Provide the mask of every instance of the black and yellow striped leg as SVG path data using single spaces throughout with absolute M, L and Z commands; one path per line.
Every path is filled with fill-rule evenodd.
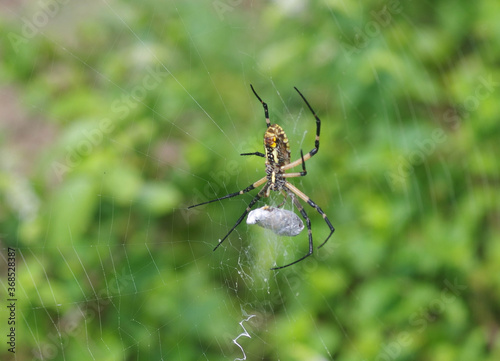
M 284 178 L 299 177 L 306 176 L 307 174 L 304 157 L 302 149 L 301 150 L 301 157 L 302 171 L 300 172 L 288 173 L 284 173 L 283 176 Z
M 321 208 L 310 199 L 309 199 L 308 203 L 311 207 L 315 208 L 317 212 L 321 215 L 327 224 L 330 229 L 330 233 L 329 234 L 323 243 L 318 246 L 318 249 L 322 247 L 329 239 L 333 233 L 334 233 L 335 229 L 329 220 L 326 215 Z
M 254 152 L 252 153 L 242 153 L 240 154 L 241 156 L 254 155 L 261 157 L 265 157 L 265 154 L 260 152 Z
M 315 118 L 317 126 L 316 131 L 315 146 L 316 147 L 309 152 L 309 153 L 311 157 L 315 154 L 316 154 L 319 148 L 319 142 L 320 134 L 321 122 L 319 118 L 309 103 L 299 90 L 295 87 L 294 88 L 298 93 L 304 101 L 308 107 Z
M 213 250 L 214 252 L 222 243 L 232 232 L 243 220 L 248 213 L 249 213 L 251 209 L 255 204 L 255 203 L 263 197 L 269 186 L 270 185 L 266 185 L 261 190 L 248 205 L 244 212 L 243 213 L 232 228 L 229 231 L 219 242 Z
M 284 266 L 277 267 L 271 268 L 271 270 L 275 270 L 285 268 L 295 264 L 303 260 L 313 254 L 313 240 L 312 236 L 311 223 L 309 218 L 303 207 L 292 192 L 291 190 L 287 189 L 286 188 L 287 193 L 289 193 L 291 197 L 294 204 L 297 208 L 306 222 L 307 229 L 308 233 L 309 245 L 309 249 L 308 253 L 304 256 L 300 258 L 295 261 Z
M 306 99 L 298 89 L 294 87 L 295 89 L 304 101 L 312 113 L 316 120 L 316 130 L 315 147 L 304 156 L 302 158 L 292 162 L 282 167 L 283 171 L 287 170 L 299 165 L 313 156 L 318 152 L 320 144 L 320 137 L 321 121 L 319 117 L 318 117 L 313 109 Z
M 258 187 L 267 181 L 267 177 L 262 178 L 246 188 L 238 192 L 232 193 L 222 197 L 208 201 L 193 205 L 188 207 L 188 209 L 196 207 L 202 205 L 233 197 L 246 193 Z
M 298 196 L 304 201 L 308 203 L 311 207 L 315 208 L 317 212 L 321 215 L 327 224 L 330 229 L 330 232 L 326 239 L 323 243 L 318 246 L 318 248 L 321 248 L 329 239 L 333 233 L 334 233 L 335 229 L 331 223 L 326 215 L 320 207 L 310 199 L 310 198 L 297 188 L 288 182 L 286 182 L 285 187 L 294 193 Z
M 266 124 L 268 128 L 271 125 L 269 117 L 268 107 L 266 103 L 262 101 L 262 100 L 259 96 L 254 89 L 252 85 L 250 85 L 252 90 L 254 94 L 261 103 L 262 103 L 264 110 L 266 120 Z

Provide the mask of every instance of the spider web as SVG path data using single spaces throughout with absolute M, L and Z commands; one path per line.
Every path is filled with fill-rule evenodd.
M 396 107 L 402 103 L 392 97 L 376 56 L 363 63 L 360 78 L 374 76 L 374 92 L 385 114 L 368 115 L 356 106 L 359 97 L 345 76 L 322 97 L 307 76 L 298 84 L 275 80 L 274 71 L 290 49 L 289 43 L 260 54 L 261 41 L 247 35 L 261 28 L 262 19 L 254 14 L 243 26 L 238 26 L 242 11 L 262 11 L 260 3 L 216 2 L 201 6 L 190 2 L 146 3 L 142 13 L 133 4 L 104 1 L 84 6 L 56 1 L 26 8 L 2 5 L 10 16 L 14 16 L 18 35 L 27 19 L 38 19 L 35 35 L 18 44 L 21 55 L 31 46 L 55 48 L 53 54 L 29 54 L 34 71 L 25 76 L 28 82 L 71 83 L 71 74 L 58 76 L 61 64 L 67 62 L 79 72 L 91 74 L 96 88 L 111 88 L 112 97 L 92 106 L 95 97 L 83 93 L 85 108 L 76 113 L 74 126 L 64 117 L 72 103 L 46 106 L 38 94 L 28 94 L 18 108 L 28 110 L 24 117 L 39 113 L 56 120 L 45 138 L 54 140 L 56 152 L 43 155 L 37 176 L 19 167 L 38 168 L 31 162 L 1 157 L 1 166 L 9 171 L 6 206 L 19 220 L 14 229 L 5 229 L 1 256 L 5 258 L 7 244 L 17 250 L 17 354 L 4 353 L 12 359 L 55 360 L 149 359 L 162 360 L 300 360 L 369 359 L 395 359 L 400 355 L 410 355 L 419 344 L 418 329 L 405 313 L 395 324 L 368 311 L 385 305 L 370 288 L 355 287 L 371 272 L 378 272 L 385 261 L 379 237 L 369 234 L 393 225 L 396 241 L 412 236 L 409 220 L 441 206 L 436 187 L 452 187 L 450 202 L 470 202 L 470 209 L 481 208 L 482 196 L 489 194 L 491 178 L 485 176 L 483 193 L 459 200 L 451 178 L 458 165 L 466 178 L 464 189 L 472 192 L 474 172 L 469 172 L 470 164 L 447 164 L 449 153 L 437 149 L 442 143 L 454 145 L 445 123 L 424 127 L 415 109 L 430 96 L 439 96 L 431 78 L 427 88 L 410 88 L 404 96 L 411 116 Z M 307 232 L 294 237 L 278 237 L 269 231 L 242 222 L 216 252 L 211 251 L 233 225 L 257 191 L 187 211 L 187 206 L 243 189 L 264 175 L 263 158 L 238 156 L 243 152 L 261 151 L 265 125 L 262 108 L 249 89 L 250 82 L 270 108 L 271 122 L 281 124 L 290 139 L 293 160 L 313 148 L 316 122 L 292 86 L 297 85 L 323 120 L 320 152 L 307 163 L 308 177 L 290 180 L 322 208 L 337 229 L 326 245 L 298 265 L 274 272 L 269 268 L 291 262 L 307 252 Z M 241 67 L 239 83 L 212 75 L 215 66 L 210 41 L 219 37 L 225 42 L 229 30 L 246 41 L 230 51 Z M 463 114 L 479 111 L 489 97 L 488 93 L 473 110 L 467 100 L 482 83 L 479 76 L 461 96 L 463 108 L 455 107 L 452 127 L 463 127 Z M 378 193 L 381 212 L 355 207 L 350 197 L 364 195 L 350 190 L 353 177 L 370 193 Z M 389 143 L 378 154 L 367 154 L 365 146 L 369 141 L 358 129 L 376 122 Z M 330 230 L 314 209 L 303 204 L 311 220 L 315 245 L 323 242 Z M 293 20 L 307 7 L 299 2 L 277 1 L 271 9 Z M 172 23 L 166 33 L 173 38 L 163 49 L 151 39 L 158 24 L 167 19 Z M 137 66 L 128 83 L 118 75 L 131 68 L 113 69 L 116 58 L 131 53 L 133 58 L 123 61 Z M 73 22 L 84 27 L 81 17 L 86 18 L 90 40 L 61 32 Z M 80 153 L 71 150 L 86 138 L 91 145 L 76 166 L 63 157 Z M 337 8 L 327 7 L 329 27 L 344 37 Z M 435 294 L 425 292 L 407 306 L 414 312 L 435 300 Z M 361 31 L 366 41 L 387 43 L 385 36 L 405 37 L 399 28 L 387 36 Z M 372 323 L 390 325 L 391 333 L 385 340 L 370 335 Z M 419 61 L 405 45 L 400 45 L 406 55 L 397 75 L 404 77 L 405 66 Z M 474 147 L 477 163 L 488 162 L 491 148 Z M 52 73 L 45 78 L 35 71 L 38 62 L 52 65 Z M 97 43 L 84 57 L 74 42 Z M 253 207 L 279 204 L 283 196 L 276 194 Z M 360 63 L 355 51 L 344 65 L 350 72 Z M 400 12 L 398 21 L 415 28 L 410 13 Z M 388 165 L 379 159 L 387 153 L 403 155 Z M 352 154 L 347 164 L 335 160 L 335 152 Z M 307 48 L 328 58 L 331 48 Z M 409 342 L 393 344 L 405 331 L 411 335 Z M 99 151 L 104 155 L 93 163 L 84 161 Z M 110 24 L 101 40 L 99 21 Z M 397 252 L 420 252 L 411 244 Z M 47 187 L 52 196 L 39 195 L 37 189 Z M 18 134 L 30 134 L 28 123 Z M 138 184 L 141 178 L 148 179 L 147 188 Z M 296 211 L 289 199 L 284 208 Z M 148 110 L 152 120 L 135 108 Z M 73 129 L 62 135 L 58 127 Z M 460 308 L 453 301 L 445 309 Z M 351 265 L 353 276 L 347 274 L 346 265 Z M 419 190 L 420 180 L 429 188 Z M 126 102 L 113 103 L 127 95 Z M 392 204 L 394 213 L 382 204 Z M 115 122 L 110 130 L 108 116 Z M 219 52 L 222 63 L 227 55 Z M 430 105 L 424 112 L 436 111 Z M 383 177 L 369 175 L 378 171 Z

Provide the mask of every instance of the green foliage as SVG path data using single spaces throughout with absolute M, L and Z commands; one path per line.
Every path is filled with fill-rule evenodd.
M 15 5 L 0 19 L 1 43 L 2 112 L 0 123 L 0 220 L 2 253 L 8 246 L 17 248 L 18 339 L 16 359 L 97 360 L 226 360 L 243 356 L 232 340 L 244 331 L 238 323 L 252 313 L 257 316 L 244 324 L 252 337 L 238 338 L 249 360 L 497 360 L 500 356 L 500 239 L 499 84 L 500 34 L 498 1 L 460 2 L 445 0 L 429 3 L 402 0 L 351 2 L 259 2 L 237 1 L 127 2 L 79 4 L 54 0 L 27 7 Z M 243 222 L 215 253 L 212 249 L 245 209 L 251 194 L 189 210 L 187 206 L 243 189 L 265 174 L 262 157 L 240 157 L 238 153 L 261 151 L 265 126 L 262 107 L 248 87 L 251 83 L 269 106 L 271 121 L 281 124 L 289 137 L 294 159 L 314 145 L 315 122 L 293 87 L 298 86 L 322 120 L 320 151 L 307 164 L 308 177 L 290 180 L 320 205 L 337 229 L 328 243 L 305 261 L 276 273 L 268 268 L 298 259 L 307 249 L 307 233 L 285 240 Z M 325 222 L 312 208 L 305 208 L 311 218 L 315 243 L 319 245 L 329 232 Z M 0 322 L 1 335 L 7 333 L 6 316 Z M 3 345 L 0 354 L 11 356 Z M 278 195 L 267 202 L 280 202 Z

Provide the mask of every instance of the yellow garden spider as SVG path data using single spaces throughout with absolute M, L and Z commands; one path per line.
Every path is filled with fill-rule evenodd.
M 313 252 L 313 243 L 311 225 L 310 220 L 303 207 L 295 196 L 297 196 L 316 210 L 323 218 L 330 229 L 330 233 L 326 239 L 318 248 L 322 247 L 328 240 L 335 230 L 330 221 L 320 207 L 316 204 L 305 194 L 293 185 L 287 181 L 287 178 L 297 177 L 301 177 L 307 174 L 305 162 L 317 153 L 319 148 L 320 131 L 321 121 L 312 108 L 306 99 L 298 89 L 294 87 L 309 108 L 316 120 L 316 131 L 315 146 L 310 152 L 305 155 L 301 152 L 301 158 L 290 163 L 290 147 L 288 139 L 283 129 L 277 124 L 271 124 L 269 117 L 268 106 L 259 96 L 251 84 L 251 89 L 257 98 L 262 104 L 264 110 L 267 129 L 264 135 L 264 140 L 265 154 L 260 152 L 246 153 L 240 155 L 254 155 L 266 158 L 266 176 L 255 182 L 246 188 L 237 192 L 215 199 L 188 207 L 191 208 L 244 194 L 264 184 L 264 186 L 247 206 L 247 208 L 227 234 L 222 238 L 214 249 L 214 252 L 222 243 L 242 221 L 257 201 L 264 197 L 269 197 L 271 191 L 278 191 L 282 193 L 286 200 L 288 194 L 291 198 L 293 203 L 297 208 L 306 222 L 308 232 L 309 246 L 309 250 L 307 254 L 293 262 L 283 266 L 271 268 L 274 270 L 281 269 L 290 266 L 299 262 L 310 256 Z M 302 172 L 285 173 L 285 171 L 297 166 L 302 165 Z M 277 207 L 283 206 L 284 202 Z

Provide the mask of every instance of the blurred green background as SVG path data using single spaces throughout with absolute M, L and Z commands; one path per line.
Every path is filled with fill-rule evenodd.
M 7 246 L 17 249 L 16 355 L 6 351 L 7 303 L 2 295 L 0 358 L 19 360 L 232 360 L 245 356 L 232 339 L 242 345 L 247 360 L 500 360 L 500 164 L 499 158 L 500 3 L 496 0 L 419 2 L 406 0 L 372 1 L 165 1 L 42 1 L 36 2 L 1 1 L 0 126 L 0 226 L 2 291 L 7 291 Z M 293 87 L 299 87 L 322 120 L 320 151 L 307 164 L 308 176 L 291 181 L 321 206 L 337 229 L 329 242 L 306 261 L 275 273 L 268 268 L 295 260 L 307 251 L 306 232 L 292 239 L 278 238 L 268 231 L 243 223 L 215 253 L 212 249 L 244 210 L 253 195 L 249 194 L 187 211 L 187 206 L 245 188 L 265 174 L 262 157 L 240 157 L 238 153 L 261 151 L 265 125 L 262 106 L 250 91 L 250 83 L 269 105 L 271 120 L 286 129 L 294 159 L 313 148 L 315 121 Z M 329 232 L 321 216 L 308 206 L 315 243 L 320 244 Z M 258 206 L 282 200 L 278 195 Z

